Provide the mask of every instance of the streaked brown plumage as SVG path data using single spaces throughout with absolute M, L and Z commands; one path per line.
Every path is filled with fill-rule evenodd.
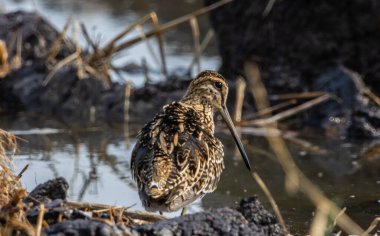
M 224 166 L 223 159 L 224 154 L 222 143 L 214 135 L 214 110 L 220 111 L 236 141 L 248 168 L 250 169 L 248 159 L 234 128 L 225 105 L 228 92 L 228 86 L 226 80 L 218 73 L 211 71 L 204 71 L 193 80 L 184 96 L 180 101 L 165 105 L 152 121 L 146 124 L 139 133 L 137 142 L 133 150 L 131 162 L 132 175 L 137 182 L 140 198 L 145 208 L 151 211 L 174 211 L 183 207 L 205 194 L 215 190 Z

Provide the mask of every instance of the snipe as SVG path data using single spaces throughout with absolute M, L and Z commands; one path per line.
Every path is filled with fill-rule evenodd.
M 131 162 L 132 175 L 137 182 L 140 198 L 145 208 L 150 211 L 175 211 L 185 206 L 200 197 L 215 190 L 224 166 L 223 158 L 224 154 L 222 143 L 214 135 L 214 110 L 219 111 L 224 119 L 238 147 L 248 169 L 251 169 L 247 155 L 237 134 L 226 107 L 226 102 L 228 91 L 227 81 L 219 74 L 213 71 L 203 71 L 191 83 L 184 97 L 179 101 L 164 106 L 154 119 L 145 125 L 139 133 L 137 142 L 133 150 Z

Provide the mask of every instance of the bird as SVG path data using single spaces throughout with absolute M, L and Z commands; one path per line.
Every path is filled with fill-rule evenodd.
M 251 171 L 251 166 L 249 160 L 226 107 L 226 103 L 228 92 L 228 84 L 225 78 L 215 71 L 207 70 L 198 74 L 191 82 L 182 99 L 163 106 L 153 119 L 149 122 L 139 131 L 136 143 L 131 154 L 131 167 L 132 177 L 137 183 L 140 200 L 147 211 L 172 212 L 182 208 L 182 216 L 186 206 L 202 196 L 215 190 L 220 179 L 221 174 L 225 167 L 223 159 L 224 154 L 223 145 L 219 139 L 214 136 L 214 112 L 218 111 L 222 116 L 236 143 L 247 168 Z

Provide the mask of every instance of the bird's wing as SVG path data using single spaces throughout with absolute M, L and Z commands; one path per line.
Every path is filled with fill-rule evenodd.
M 133 151 L 131 164 L 134 177 L 142 184 L 146 186 L 153 183 L 165 189 L 161 194 L 167 196 L 167 202 L 175 202 L 175 200 L 182 202 L 214 190 L 219 179 L 221 169 L 215 165 L 209 160 L 210 156 L 218 155 L 220 160 L 223 155 L 223 151 L 217 150 L 219 142 L 204 131 L 199 116 L 192 108 L 184 106 L 180 103 L 172 103 L 164 108 L 156 117 L 141 130 L 138 138 L 139 140 Z

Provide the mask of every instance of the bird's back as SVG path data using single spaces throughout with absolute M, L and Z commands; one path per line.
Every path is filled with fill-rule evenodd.
M 219 180 L 221 172 L 224 168 L 223 157 L 223 147 L 220 141 L 214 137 L 213 132 L 207 129 L 201 121 L 202 115 L 191 107 L 179 102 L 174 102 L 164 107 L 161 112 L 157 114 L 153 120 L 145 125 L 138 135 L 138 140 L 133 150 L 131 163 L 132 173 L 138 184 L 139 194 L 144 206 L 147 210 L 158 211 L 174 211 L 190 203 L 199 197 L 206 193 L 214 191 Z

